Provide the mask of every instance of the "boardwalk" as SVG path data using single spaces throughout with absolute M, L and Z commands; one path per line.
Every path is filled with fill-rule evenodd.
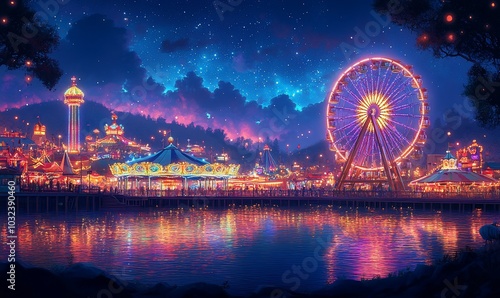
M 231 190 L 221 190 L 202 192 L 186 192 L 174 190 L 175 191 L 150 192 L 130 191 L 123 193 L 96 192 L 90 193 L 60 192 L 18 192 L 16 199 L 19 210 L 26 212 L 47 212 L 90 211 L 120 209 L 138 207 L 163 208 L 217 208 L 247 206 L 273 206 L 286 207 L 315 206 L 320 205 L 338 207 L 374 209 L 408 209 L 466 211 L 481 209 L 485 211 L 500 211 L 500 194 L 496 192 L 484 193 L 451 193 L 405 192 L 342 191 L 324 190 L 257 190 L 253 191 Z

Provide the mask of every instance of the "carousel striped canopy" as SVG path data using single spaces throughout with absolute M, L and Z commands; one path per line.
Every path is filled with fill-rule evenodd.
M 109 166 L 112 174 L 117 177 L 172 177 L 195 178 L 229 178 L 237 176 L 240 166 L 236 164 L 230 164 L 228 165 L 216 163 L 212 164 L 202 159 L 186 154 L 172 144 L 170 144 L 162 150 L 152 155 L 137 159 L 132 160 L 125 163 L 115 163 Z
M 126 162 L 131 165 L 143 162 L 148 162 L 155 163 L 159 164 L 163 166 L 169 165 L 175 163 L 185 162 L 190 164 L 199 165 L 204 165 L 209 163 L 204 160 L 187 154 L 178 149 L 177 147 L 172 144 L 170 144 L 162 150 L 152 155 Z
M 411 182 L 410 185 L 420 184 L 435 183 L 447 183 L 466 184 L 479 183 L 492 184 L 496 184 L 500 182 L 493 178 L 480 174 L 472 172 L 464 171 L 456 169 L 451 169 L 449 170 L 440 170 L 429 175 L 418 179 Z

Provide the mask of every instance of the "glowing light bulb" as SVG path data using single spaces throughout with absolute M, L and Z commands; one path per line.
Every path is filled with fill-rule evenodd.
M 420 35 L 418 39 L 418 42 L 423 43 L 427 43 L 429 40 L 429 36 L 425 33 L 424 33 Z

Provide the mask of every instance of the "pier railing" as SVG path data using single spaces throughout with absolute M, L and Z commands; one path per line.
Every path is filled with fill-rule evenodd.
M 339 190 L 321 188 L 307 189 L 289 189 L 285 190 L 279 189 L 205 189 L 173 189 L 155 190 L 145 188 L 141 189 L 123 190 L 116 188 L 109 190 L 102 190 L 98 188 L 85 189 L 75 188 L 70 190 L 66 189 L 40 189 L 22 188 L 20 192 L 53 193 L 107 194 L 117 194 L 132 197 L 155 197 L 159 198 L 182 197 L 217 197 L 240 198 L 258 198 L 262 197 L 283 198 L 293 198 L 297 197 L 312 198 L 324 198 L 361 199 L 375 199 L 379 198 L 384 199 L 485 199 L 500 200 L 500 189 L 486 192 L 474 191 L 447 192 L 395 191 Z
M 500 200 L 500 190 L 489 192 L 426 192 L 404 191 L 361 191 L 314 189 L 281 190 L 277 189 L 269 190 L 244 190 L 240 189 L 218 190 L 205 190 L 201 189 L 193 190 L 176 189 L 170 190 L 150 190 L 145 189 L 139 190 L 114 191 L 118 194 L 134 197 L 207 197 L 250 198 L 260 198 L 264 197 L 283 198 L 301 197 L 314 198 L 325 198 L 364 199 L 368 198 L 407 199 L 437 199 L 441 198 L 458 199 L 485 199 Z
M 500 191 L 488 192 L 420 192 L 406 191 L 402 192 L 376 191 L 338 191 L 329 189 L 271 190 L 243 190 L 239 189 L 219 190 L 154 190 L 102 191 L 98 189 L 87 191 L 21 191 L 16 196 L 16 206 L 27 212 L 64 211 L 63 212 L 84 210 L 89 211 L 122 208 L 130 206 L 143 207 L 175 208 L 194 207 L 219 207 L 256 205 L 263 206 L 286 206 L 290 207 L 319 205 L 344 206 L 351 208 L 380 208 L 387 210 L 394 208 L 400 209 L 447 210 L 472 211 L 478 208 L 485 211 L 500 211 Z M 0 209 L 7 208 L 7 204 L 1 204 Z

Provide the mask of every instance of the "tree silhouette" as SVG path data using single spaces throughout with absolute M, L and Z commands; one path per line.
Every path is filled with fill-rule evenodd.
M 390 15 L 392 22 L 409 29 L 417 34 L 417 47 L 423 50 L 429 50 L 433 52 L 434 56 L 439 58 L 452 57 L 460 57 L 474 64 L 469 71 L 469 80 L 465 88 L 464 94 L 469 98 L 476 109 L 476 119 L 482 125 L 488 127 L 495 127 L 500 125 L 500 93 L 498 89 L 500 84 L 495 81 L 499 79 L 500 67 L 500 3 L 490 0 L 479 0 L 475 1 L 463 0 L 444 1 L 440 0 L 399 0 L 396 6 L 394 0 L 374 0 L 374 8 L 381 13 L 386 13 Z
M 36 12 L 31 9 L 21 0 L 0 0 L 0 66 L 6 66 L 8 70 L 22 69 L 26 69 L 26 82 L 30 83 L 34 76 L 37 78 L 50 90 L 56 85 L 62 74 L 62 72 L 57 62 L 48 56 L 59 43 L 59 37 L 54 28 L 43 22 L 43 17 L 48 17 L 43 11 Z
M 471 102 L 476 110 L 476 120 L 485 127 L 492 128 L 500 126 L 500 72 L 493 73 L 487 70 L 479 64 L 474 64 L 468 72 L 469 81 L 465 87 L 464 95 L 472 99 Z

